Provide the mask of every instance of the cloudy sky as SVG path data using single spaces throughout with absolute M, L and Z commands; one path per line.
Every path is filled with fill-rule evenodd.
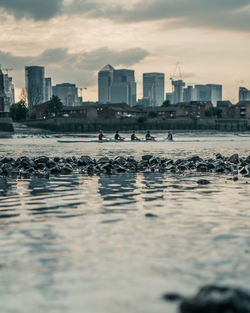
M 169 79 L 171 75 L 179 79 L 180 72 L 175 70 L 177 61 L 180 63 L 182 77 L 188 83 L 219 83 L 224 85 L 223 97 L 237 102 L 238 86 L 244 86 L 250 89 L 250 0 L 101 0 L 0 0 L 0 62 L 4 68 L 9 67 L 13 68 L 12 74 L 17 88 L 24 87 L 24 65 L 42 65 L 46 67 L 46 76 L 51 76 L 54 84 L 65 82 L 76 83 L 78 87 L 87 88 L 83 94 L 85 100 L 97 100 L 97 71 L 108 63 L 117 68 L 128 68 L 135 69 L 138 86 L 138 98 L 142 93 L 142 72 L 157 71 L 166 73 L 166 90 L 171 91 Z

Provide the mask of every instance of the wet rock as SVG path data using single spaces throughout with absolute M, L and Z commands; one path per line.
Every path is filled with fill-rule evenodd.
M 201 179 L 197 181 L 197 184 L 202 185 L 206 185 L 210 184 L 210 181 L 209 181 L 205 179 Z
M 239 163 L 239 155 L 237 154 L 232 155 L 231 157 L 229 157 L 228 161 L 235 164 L 238 163 Z
M 219 153 L 216 154 L 216 159 L 219 160 L 224 160 L 224 157 Z
M 198 162 L 202 162 L 203 160 L 198 156 L 193 156 L 187 160 L 190 162 L 194 162 L 194 163 Z
M 36 169 L 40 170 L 44 170 L 46 168 L 46 164 L 42 163 L 38 163 L 36 166 Z
M 35 160 L 36 163 L 45 163 L 45 164 L 49 162 L 50 158 L 49 160 L 49 157 L 43 156 L 41 157 L 39 157 L 36 159 Z
M 119 156 L 115 158 L 114 161 L 115 162 L 121 165 L 124 165 L 126 163 L 126 159 L 123 157 Z
M 52 174 L 59 174 L 63 171 L 62 170 L 59 166 L 56 166 L 52 168 L 51 167 L 50 172 Z
M 206 163 L 200 163 L 196 166 L 196 170 L 199 172 L 208 172 L 209 170 L 209 169 Z
M 163 295 L 163 300 L 171 302 L 175 301 L 180 302 L 179 307 L 179 312 L 182 313 L 250 313 L 250 294 L 243 290 L 236 288 L 224 287 L 209 285 L 201 288 L 197 294 L 197 295 L 192 298 L 187 298 L 175 293 L 170 293 Z
M 226 287 L 210 286 L 206 286 L 201 288 L 197 295 L 193 298 L 189 299 L 185 299 L 181 302 L 180 307 L 180 312 L 183 313 L 245 313 L 250 313 L 250 295 L 244 291 L 239 289 L 235 289 Z
M 158 215 L 150 213 L 146 213 L 145 216 L 146 217 L 150 218 L 154 218 L 158 217 Z
M 99 164 L 103 164 L 111 162 L 109 161 L 111 160 L 107 157 L 103 157 L 101 158 L 96 162 Z
M 60 158 L 58 157 L 54 157 L 53 160 L 56 164 L 57 163 L 60 161 Z
M 240 169 L 240 174 L 245 175 L 249 174 L 248 173 L 248 171 L 246 167 L 242 167 L 244 168 Z
M 141 160 L 148 161 L 154 157 L 151 155 L 143 155 L 142 158 L 143 159 Z

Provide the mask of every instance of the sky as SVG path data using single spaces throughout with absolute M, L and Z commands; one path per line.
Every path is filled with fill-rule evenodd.
M 106 0 L 0 0 L 0 62 L 3 68 L 12 68 L 11 75 L 17 88 L 17 98 L 24 84 L 24 66 L 29 65 L 40 65 L 45 66 L 47 77 L 52 77 L 53 84 L 69 82 L 76 84 L 79 88 L 83 88 L 83 101 L 97 101 L 97 72 L 108 63 L 117 68 L 127 68 L 135 70 L 137 85 L 138 97 L 142 97 L 142 72 L 163 72 L 166 76 L 166 91 L 171 91 L 170 76 L 177 79 L 181 77 L 189 84 L 199 84 L 214 83 L 223 84 L 223 98 L 228 99 L 235 103 L 238 99 L 238 86 L 250 87 L 250 0 Z M 180 71 L 176 69 L 176 63 L 180 63 Z

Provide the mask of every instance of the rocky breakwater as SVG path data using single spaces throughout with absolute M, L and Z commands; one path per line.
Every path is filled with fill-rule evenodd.
M 152 155 L 143 155 L 140 161 L 131 156 L 127 157 L 118 156 L 112 159 L 107 157 L 103 157 L 97 160 L 87 156 L 82 156 L 78 158 L 74 157 L 56 157 L 52 158 L 45 156 L 34 158 L 30 158 L 23 156 L 16 159 L 9 157 L 0 157 L 0 176 L 20 177 L 27 178 L 33 175 L 43 177 L 48 177 L 51 175 L 66 175 L 75 172 L 88 175 L 98 175 L 102 174 L 113 175 L 121 173 L 138 172 L 157 172 L 183 175 L 186 173 L 203 173 L 226 174 L 231 175 L 231 179 L 237 180 L 239 175 L 246 177 L 250 177 L 250 156 L 246 157 L 241 157 L 237 154 L 227 157 L 218 154 L 213 158 L 203 159 L 198 156 L 194 156 L 187 158 L 174 160 L 166 157 L 156 157 Z M 201 179 L 197 182 L 200 184 L 206 184 L 210 182 Z

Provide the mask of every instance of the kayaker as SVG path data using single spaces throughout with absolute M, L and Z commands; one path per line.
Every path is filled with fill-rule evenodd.
M 152 136 L 149 130 L 148 130 L 145 136 L 146 141 L 155 140 L 155 137 Z
M 106 138 L 105 137 L 102 130 L 101 129 L 98 136 L 98 140 L 101 141 L 104 139 L 102 138 Z
M 136 141 L 134 140 L 140 141 L 140 139 L 136 136 L 135 131 L 133 131 L 131 137 L 131 141 Z

